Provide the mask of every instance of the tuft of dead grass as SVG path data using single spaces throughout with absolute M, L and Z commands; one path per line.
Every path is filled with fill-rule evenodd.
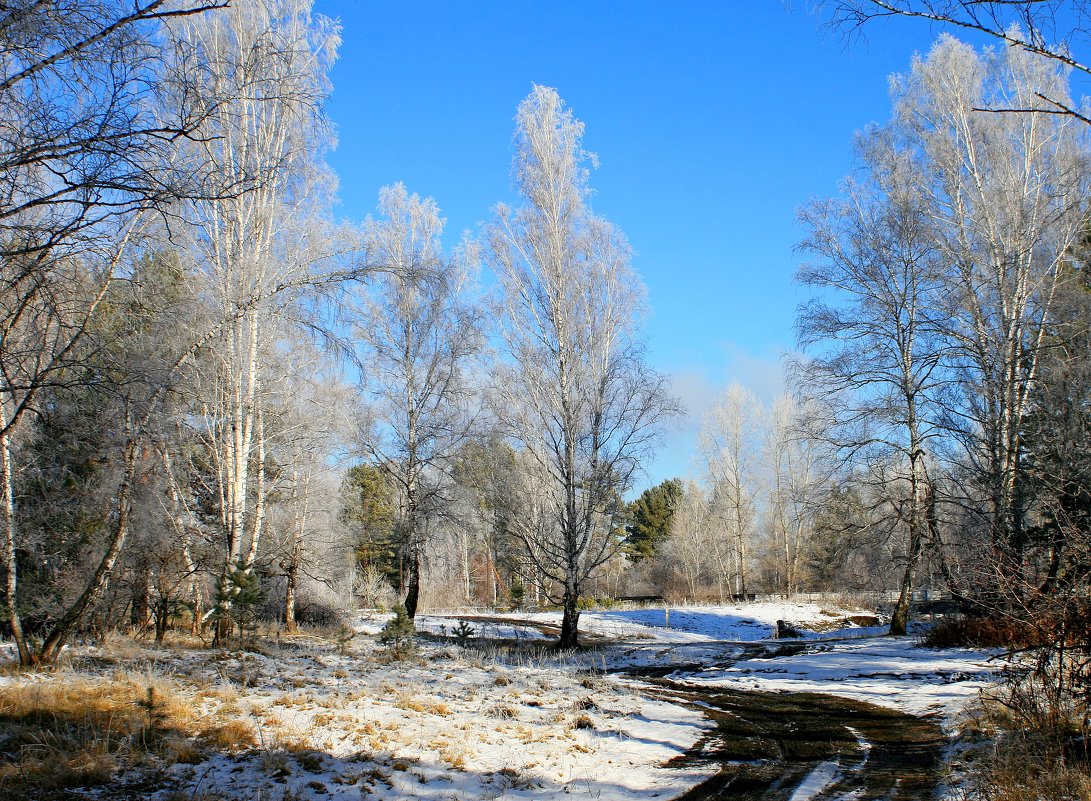
M 516 707 L 509 703 L 500 702 L 487 708 L 485 714 L 491 717 L 506 720 L 511 720 L 518 719 L 518 711 Z
M 1042 700 L 1033 683 L 1024 676 L 1022 680 L 1010 680 L 1002 693 L 995 695 L 983 695 L 974 709 L 963 719 L 960 739 L 964 746 L 957 763 L 958 789 L 952 796 L 959 801 L 1091 801 L 1091 757 L 1076 719 L 1060 720 Z
M 181 764 L 196 765 L 205 760 L 205 752 L 192 739 L 175 736 L 169 736 L 164 739 L 162 754 L 167 764 Z
M 579 714 L 571 724 L 571 728 L 577 730 L 594 730 L 595 726 L 594 722 L 587 714 Z
M 253 725 L 247 721 L 236 719 L 229 719 L 214 723 L 200 730 L 198 734 L 199 738 L 210 746 L 220 750 L 233 751 L 255 747 L 257 743 L 256 731 Z
M 408 711 L 412 711 L 444 717 L 450 716 L 452 712 L 448 705 L 431 697 L 419 697 L 407 692 L 398 693 L 394 706 Z

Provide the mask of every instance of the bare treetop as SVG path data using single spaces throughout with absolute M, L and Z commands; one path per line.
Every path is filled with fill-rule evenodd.
M 892 17 L 906 17 L 923 19 L 958 30 L 975 32 L 993 37 L 1009 46 L 1056 61 L 1078 72 L 1091 74 L 1091 63 L 1085 54 L 1091 44 L 1091 4 L 1083 0 L 835 0 L 832 4 L 832 24 L 851 34 L 857 33 L 870 21 Z M 1091 124 L 1086 112 L 1063 98 L 1041 90 L 1028 103 L 1019 106 L 978 109 L 987 111 L 1028 112 L 1070 115 Z

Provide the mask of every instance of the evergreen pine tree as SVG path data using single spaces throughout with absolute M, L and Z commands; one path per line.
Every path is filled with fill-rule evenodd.
M 675 509 L 683 494 L 682 480 L 676 478 L 665 481 L 660 484 L 646 490 L 628 506 L 628 514 L 630 521 L 626 527 L 626 548 L 635 559 L 642 559 L 652 555 L 660 544 L 668 538 Z

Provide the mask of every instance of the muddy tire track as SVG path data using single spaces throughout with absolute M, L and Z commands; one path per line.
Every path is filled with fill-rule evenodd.
M 736 801 L 780 801 L 795 798 L 810 801 L 831 801 L 848 798 L 854 801 L 918 801 L 933 798 L 946 739 L 937 723 L 870 704 L 817 693 L 776 693 L 700 687 L 666 679 L 649 679 L 664 699 L 700 708 L 717 727 L 671 764 L 677 767 L 718 766 L 719 772 L 676 800 L 681 801 L 710 801 L 715 798 Z
M 713 674 L 718 670 L 729 668 L 738 662 L 755 659 L 768 659 L 790 656 L 804 652 L 808 648 L 808 643 L 797 641 L 761 641 L 751 642 L 712 641 L 695 645 L 687 643 L 655 648 L 658 659 L 672 652 L 676 654 L 695 648 L 719 647 L 719 654 L 711 660 L 707 654 L 699 661 L 685 662 L 673 661 L 660 665 L 644 665 L 632 668 L 622 668 L 615 671 L 646 679 L 668 679 L 673 676 L 682 677 L 687 674 Z

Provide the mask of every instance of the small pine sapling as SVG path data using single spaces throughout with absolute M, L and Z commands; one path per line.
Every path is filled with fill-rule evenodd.
M 136 705 L 146 713 L 147 721 L 139 733 L 141 743 L 144 748 L 150 748 L 158 741 L 167 721 L 162 702 L 157 698 L 155 688 L 148 686 L 145 698 L 137 701 Z
M 379 635 L 380 642 L 387 646 L 388 653 L 395 659 L 403 659 L 411 655 L 414 649 L 413 639 L 416 634 L 414 622 L 408 615 L 404 606 L 399 604 L 394 610 L 394 617 L 386 623 Z
M 452 633 L 458 645 L 463 648 L 468 647 L 470 640 L 474 637 L 476 633 L 474 628 L 464 620 L 460 620 L 457 626 L 453 628 Z
M 520 579 L 517 577 L 512 580 L 509 591 L 509 596 L 511 608 L 517 611 L 521 609 L 525 600 L 526 590 L 525 586 Z
M 217 588 L 216 605 L 211 617 L 217 621 L 217 635 L 213 645 L 219 644 L 221 634 L 225 632 L 224 624 L 237 623 L 241 636 L 245 637 L 248 625 L 256 630 L 257 616 L 257 609 L 265 600 L 265 593 L 261 586 L 259 575 L 241 558 L 234 569 L 220 579 Z

